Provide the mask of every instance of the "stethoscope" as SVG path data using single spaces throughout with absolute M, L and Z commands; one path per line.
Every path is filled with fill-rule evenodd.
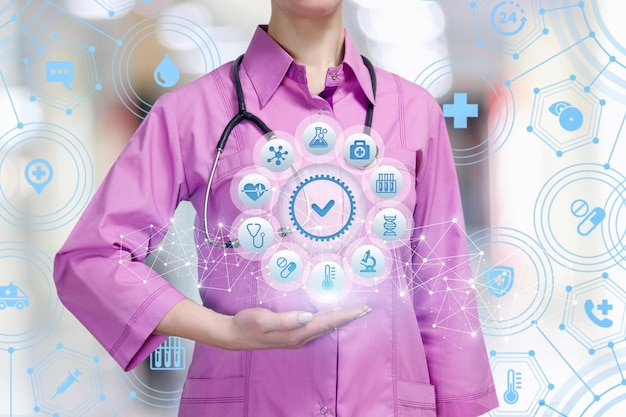
M 207 242 L 214 247 L 223 248 L 235 248 L 239 246 L 238 240 L 217 242 L 210 238 L 208 231 L 208 221 L 207 212 L 210 192 L 220 157 L 233 130 L 238 124 L 246 120 L 253 123 L 265 136 L 269 140 L 277 138 L 274 132 L 257 116 L 247 111 L 244 98 L 243 91 L 239 74 L 239 69 L 244 56 L 240 55 L 234 62 L 232 69 L 232 77 L 237 97 L 238 107 L 238 113 L 233 116 L 223 131 L 217 144 L 217 151 L 215 156 L 207 183 L 204 202 L 204 232 Z M 372 101 L 368 99 L 368 107 L 366 113 L 364 133 L 368 135 L 371 133 L 371 129 L 374 110 L 374 105 Z M 375 98 L 376 93 L 376 77 L 374 68 L 372 64 L 366 57 L 362 56 L 363 61 L 369 71 L 372 87 L 372 91 Z M 263 235 L 259 241 L 256 236 L 251 233 L 255 247 L 262 243 Z M 280 229 L 278 232 L 281 237 L 285 236 L 289 233 L 289 229 Z

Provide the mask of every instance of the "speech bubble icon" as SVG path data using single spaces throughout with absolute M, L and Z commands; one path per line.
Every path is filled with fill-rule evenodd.
M 35 190 L 39 195 L 43 190 L 51 181 L 53 177 L 53 169 L 50 163 L 44 159 L 33 159 L 26 165 L 25 172 L 25 177 L 27 181 Z
M 47 61 L 46 64 L 46 82 L 62 82 L 65 87 L 70 91 L 73 91 L 69 83 L 74 81 L 75 79 L 74 62 L 70 61 Z

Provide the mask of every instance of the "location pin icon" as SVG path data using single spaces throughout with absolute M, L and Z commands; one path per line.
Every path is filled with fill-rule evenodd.
M 51 165 L 47 160 L 41 159 L 32 159 L 27 165 L 25 169 L 25 177 L 27 181 L 35 190 L 39 195 L 43 190 L 51 181 L 53 177 L 53 169 Z

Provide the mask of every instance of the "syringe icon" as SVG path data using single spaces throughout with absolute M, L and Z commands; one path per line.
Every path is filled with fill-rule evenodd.
M 77 377 L 83 374 L 81 372 L 77 367 L 74 373 L 68 371 L 68 376 L 58 387 L 55 393 L 51 398 L 51 400 L 55 398 L 56 396 L 65 392 L 72 385 L 76 382 L 79 382 Z

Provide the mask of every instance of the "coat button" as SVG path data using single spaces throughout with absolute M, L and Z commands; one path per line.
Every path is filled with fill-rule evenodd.
M 323 405 L 320 409 L 320 413 L 323 415 L 327 414 L 329 410 L 328 407 L 324 406 Z

